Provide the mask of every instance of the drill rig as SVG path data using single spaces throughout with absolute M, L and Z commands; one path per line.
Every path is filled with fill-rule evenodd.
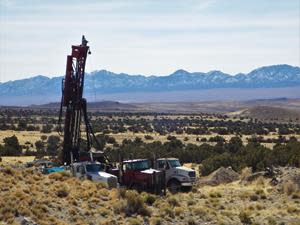
M 80 45 L 72 45 L 72 54 L 67 56 L 66 71 L 65 77 L 62 82 L 62 95 L 59 119 L 59 124 L 61 124 L 63 111 L 65 107 L 64 135 L 62 159 L 63 163 L 69 165 L 80 160 L 81 152 L 89 152 L 92 144 L 92 138 L 98 144 L 97 140 L 88 119 L 87 110 L 87 102 L 85 98 L 83 98 L 83 92 L 85 71 L 85 67 L 87 56 L 90 52 L 87 40 L 82 35 L 82 41 Z M 81 151 L 81 125 L 82 117 L 85 123 L 86 143 L 86 147 L 85 151 Z
M 99 151 L 95 153 L 91 150 L 92 140 L 99 146 L 100 146 L 89 122 L 87 112 L 87 101 L 83 97 L 83 93 L 85 70 L 85 65 L 88 53 L 90 53 L 88 43 L 83 35 L 81 45 L 72 45 L 72 53 L 67 58 L 66 73 L 62 83 L 62 95 L 59 119 L 59 126 L 62 121 L 63 110 L 65 107 L 64 136 L 62 162 L 67 165 L 71 165 L 70 168 L 73 175 L 80 178 L 84 177 L 90 180 L 100 181 L 105 183 L 109 188 L 116 188 L 118 185 L 118 177 L 122 184 L 131 187 L 138 187 L 144 190 L 150 189 L 160 192 L 164 185 L 164 175 L 162 172 L 148 168 L 148 160 L 132 160 L 120 162 L 120 168 L 114 168 L 104 153 Z M 84 148 L 81 143 L 81 125 L 82 117 L 84 121 L 86 137 L 86 147 Z M 127 171 L 123 171 L 123 162 L 130 168 L 137 166 L 141 163 L 146 165 L 145 171 L 127 169 Z M 94 162 L 95 159 L 100 162 Z M 91 157 L 87 158 L 88 154 Z

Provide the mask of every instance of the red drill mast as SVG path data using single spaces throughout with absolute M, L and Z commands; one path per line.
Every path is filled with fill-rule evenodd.
M 66 74 L 63 83 L 63 89 L 61 105 L 60 120 L 62 115 L 62 108 L 66 107 L 64 127 L 63 157 L 63 163 L 69 164 L 74 161 L 78 161 L 80 152 L 81 132 L 80 128 L 82 116 L 83 115 L 84 120 L 86 127 L 87 148 L 86 151 L 89 151 L 91 147 L 90 140 L 93 133 L 89 124 L 87 115 L 86 104 L 86 99 L 82 98 L 83 93 L 84 81 L 85 69 L 85 65 L 88 53 L 90 54 L 89 50 L 89 46 L 87 46 L 88 41 L 82 35 L 82 43 L 79 45 L 72 45 L 72 54 L 67 56 Z

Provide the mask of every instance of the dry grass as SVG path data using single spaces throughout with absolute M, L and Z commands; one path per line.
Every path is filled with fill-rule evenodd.
M 245 167 L 241 172 L 241 180 L 243 180 L 248 177 L 252 174 L 252 169 L 248 167 Z
M 6 131 L 0 130 L 0 143 L 2 143 L 4 138 L 7 137 L 13 136 L 14 135 L 18 138 L 20 145 L 25 145 L 25 144 L 27 141 L 33 144 L 40 139 L 42 135 L 50 136 L 51 135 L 58 135 L 57 132 L 48 133 L 46 134 L 42 133 L 39 131 L 23 131 L 5 130 Z
M 18 162 L 23 163 L 29 162 L 34 160 L 35 157 L 33 156 L 16 156 L 18 157 L 12 156 L 2 156 L 1 159 L 2 157 L 2 162 L 6 163 L 10 163 L 13 164 Z
M 147 193 L 140 194 L 135 191 L 120 189 L 109 190 L 104 188 L 102 184 L 86 180 L 82 181 L 72 177 L 67 172 L 47 175 L 43 175 L 32 169 L 25 169 L 21 167 L 2 164 L 0 171 L 0 220 L 7 224 L 16 224 L 16 216 L 21 215 L 29 217 L 38 224 L 149 224 L 153 225 L 168 224 L 239 224 L 243 223 L 264 224 L 279 224 L 283 222 L 287 224 L 300 224 L 300 203 L 297 191 L 289 184 L 284 186 L 283 190 L 270 186 L 268 180 L 249 183 L 236 182 L 224 185 L 195 187 L 196 191 L 188 193 L 180 193 L 173 195 L 167 193 L 166 197 L 157 196 Z
M 294 183 L 290 181 L 286 182 L 283 186 L 283 192 L 287 194 L 288 195 L 293 195 L 291 194 L 298 192 L 296 191 L 300 191 L 299 190 L 298 186 Z

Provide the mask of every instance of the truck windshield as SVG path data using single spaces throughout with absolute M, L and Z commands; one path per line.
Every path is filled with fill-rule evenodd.
M 100 164 L 90 164 L 86 165 L 87 172 L 97 172 L 102 171 L 104 170 L 104 166 Z
M 180 167 L 181 165 L 179 161 L 180 160 L 169 160 L 169 163 L 172 168 L 176 167 Z
M 131 169 L 134 170 L 141 170 L 139 171 L 149 169 L 150 167 L 149 161 L 137 161 L 139 162 L 135 162 L 131 164 Z

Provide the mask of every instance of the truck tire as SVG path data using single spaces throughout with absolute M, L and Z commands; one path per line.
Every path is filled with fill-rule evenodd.
M 180 191 L 181 187 L 181 183 L 177 180 L 173 179 L 169 181 L 167 186 L 169 191 L 173 194 L 174 194 Z

